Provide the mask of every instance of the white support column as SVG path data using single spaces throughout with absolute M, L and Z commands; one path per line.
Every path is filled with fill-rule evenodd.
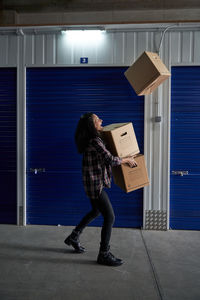
M 17 225 L 26 225 L 26 121 L 25 88 L 26 87 L 25 78 L 25 36 L 21 35 L 18 38 L 18 49 L 15 50 L 18 51 L 17 64 Z
M 164 123 L 163 125 L 162 105 L 161 101 L 165 101 L 162 98 L 162 89 L 158 87 L 158 89 L 151 94 L 152 95 L 145 96 L 145 103 L 144 132 L 145 130 L 144 139 L 144 152 L 146 160 L 150 184 L 149 186 L 144 188 L 143 223 L 143 229 L 166 230 L 167 228 L 167 213 L 164 205 L 165 201 L 162 196 L 163 186 L 163 173 L 168 170 L 163 170 L 163 153 L 162 134 Z
M 143 188 L 143 227 L 145 230 L 146 226 L 146 211 L 150 210 L 152 206 L 152 196 L 151 198 L 152 192 L 152 168 L 153 170 L 152 161 L 152 117 L 153 119 L 152 112 L 152 95 L 146 95 L 144 101 L 145 101 L 144 110 L 144 154 L 146 162 L 148 173 L 150 185 Z

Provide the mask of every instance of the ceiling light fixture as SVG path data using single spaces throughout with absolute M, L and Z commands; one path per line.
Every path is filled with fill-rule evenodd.
M 70 41 L 76 43 L 76 42 L 81 43 L 79 42 L 85 43 L 97 41 L 95 42 L 102 40 L 103 36 L 105 33 L 106 32 L 105 29 L 89 28 L 79 29 L 81 28 L 75 28 L 77 29 L 72 29 L 62 30 L 62 34 Z

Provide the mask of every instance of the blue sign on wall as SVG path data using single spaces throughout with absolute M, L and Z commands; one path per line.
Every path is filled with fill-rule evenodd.
M 88 57 L 81 57 L 80 59 L 80 63 L 83 64 L 87 64 L 88 62 Z

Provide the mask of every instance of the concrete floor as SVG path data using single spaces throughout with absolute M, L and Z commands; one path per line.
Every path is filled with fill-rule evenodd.
M 81 242 L 87 248 L 87 252 L 83 254 L 75 254 L 71 249 L 64 245 L 63 240 L 71 231 L 72 227 L 40 226 L 33 226 L 21 227 L 9 225 L 0 225 L 0 300 L 108 300 L 155 300 L 159 299 L 172 300 L 200 300 L 200 232 L 194 231 L 144 231 L 132 229 L 113 229 L 111 243 L 111 252 L 125 261 L 121 267 L 113 267 L 101 266 L 96 263 L 100 238 L 100 228 L 88 227 L 82 235 Z

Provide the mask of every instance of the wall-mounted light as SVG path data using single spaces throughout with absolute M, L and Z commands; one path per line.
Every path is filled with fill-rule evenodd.
M 78 43 L 96 43 L 101 41 L 105 35 L 105 33 L 106 31 L 102 29 L 84 29 L 78 30 L 73 29 L 71 30 L 62 30 L 62 32 L 61 32 L 66 38 L 69 42 Z

